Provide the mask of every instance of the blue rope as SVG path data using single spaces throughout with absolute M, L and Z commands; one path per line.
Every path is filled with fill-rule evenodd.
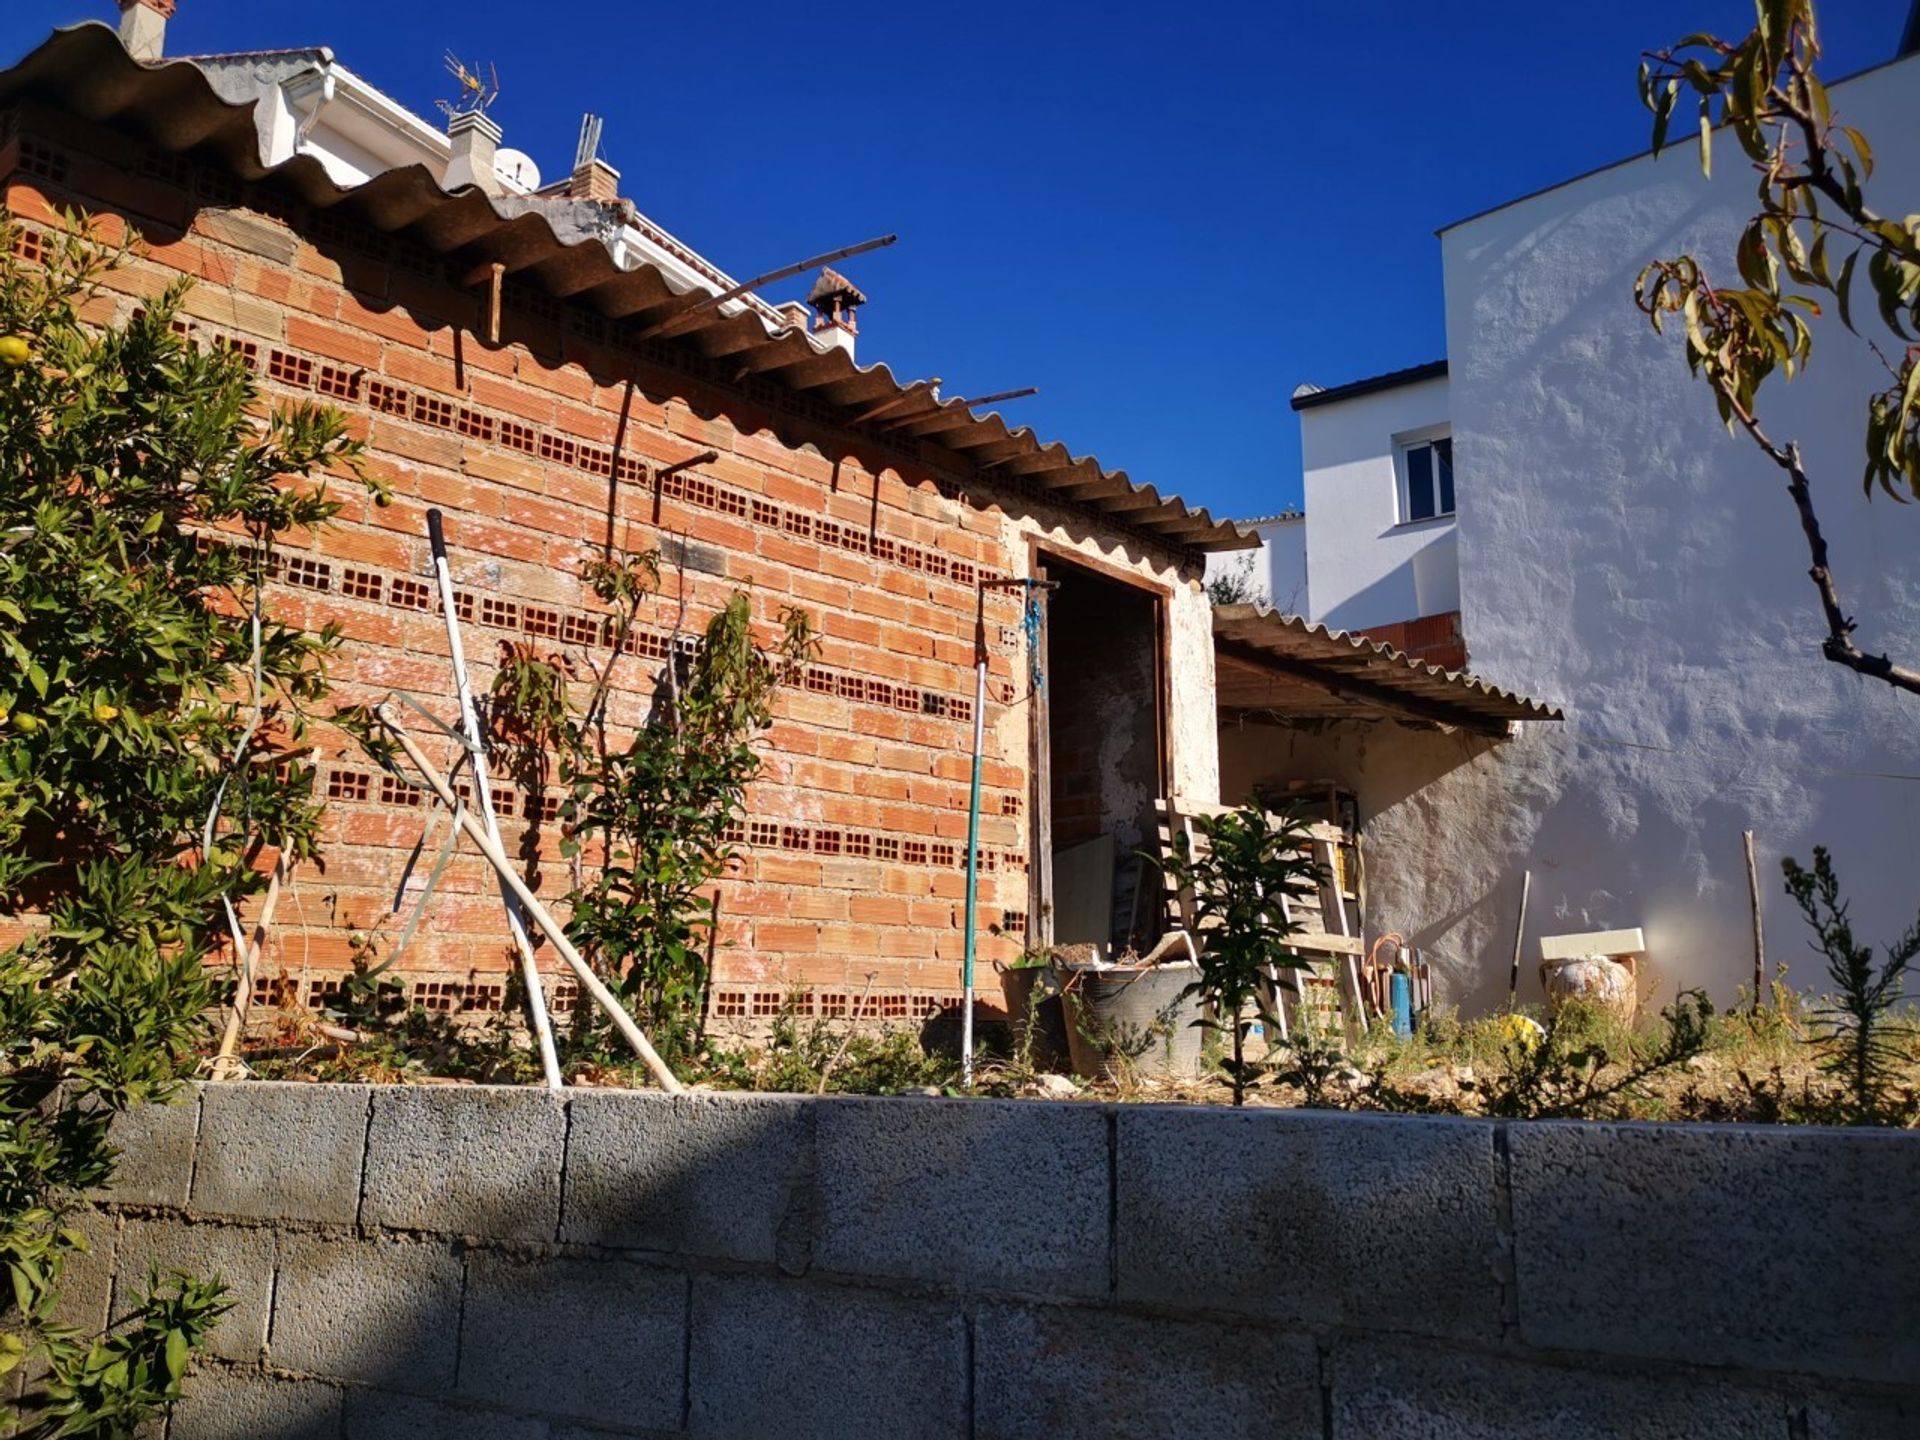
M 1029 666 L 1030 691 L 1037 694 L 1044 689 L 1044 676 L 1040 662 L 1040 651 L 1039 647 L 1042 612 L 1037 590 L 1029 586 L 1026 593 L 1023 621 Z

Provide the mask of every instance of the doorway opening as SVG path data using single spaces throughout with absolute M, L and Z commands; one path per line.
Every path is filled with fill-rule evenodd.
M 1044 904 L 1051 907 L 1050 939 L 1055 944 L 1093 942 L 1107 955 L 1131 946 L 1144 950 L 1157 938 L 1160 920 L 1157 876 L 1138 856 L 1155 841 L 1155 799 L 1165 793 L 1162 638 L 1164 601 L 1157 594 L 1052 555 L 1039 556 L 1041 577 L 1059 584 L 1048 596 L 1046 704 L 1035 717 L 1046 726 L 1045 824 L 1050 830 L 1035 851 L 1049 865 Z

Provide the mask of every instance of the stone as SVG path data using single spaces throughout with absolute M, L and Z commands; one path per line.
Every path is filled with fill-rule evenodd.
M 212 1332 L 206 1351 L 223 1360 L 257 1364 L 267 1339 L 276 1255 L 276 1238 L 272 1230 L 170 1219 L 128 1219 L 125 1223 L 119 1247 L 117 1292 L 124 1298 L 145 1283 L 150 1261 L 159 1264 L 163 1275 L 176 1270 L 204 1278 L 217 1277 L 227 1285 L 227 1299 L 232 1307 Z
M 99 1201 L 180 1209 L 188 1203 L 199 1117 L 199 1086 L 187 1087 L 169 1101 L 140 1104 L 115 1115 L 108 1130 L 109 1143 L 119 1152 L 110 1188 L 90 1192 L 90 1198 Z
M 461 1261 L 443 1243 L 344 1239 L 287 1235 L 283 1239 L 269 1350 L 274 1366 L 321 1376 L 400 1386 L 417 1393 L 447 1390 L 454 1384 L 463 1276 Z
M 560 1234 L 563 1241 L 768 1264 L 780 1256 L 780 1233 L 793 1211 L 804 1217 L 811 1207 L 812 1147 L 807 1102 L 791 1097 L 682 1095 L 607 1091 L 574 1093 L 569 1103 L 570 1123 Z
M 1739 1389 L 1711 1376 L 1614 1375 L 1594 1370 L 1573 1370 L 1422 1345 L 1354 1339 L 1335 1342 L 1331 1364 L 1331 1435 L 1340 1440 L 1527 1440 L 1545 1436 L 1567 1440 L 1767 1440 L 1788 1435 L 1785 1404 L 1777 1395 Z
M 1117 1273 L 1119 1298 L 1184 1309 L 1222 1310 L 1306 1324 L 1382 1327 L 1453 1338 L 1498 1338 L 1505 1261 L 1496 1202 L 1496 1159 L 1490 1122 L 1293 1111 L 1120 1106 L 1117 1114 Z
M 1539 1122 L 1508 1127 L 1520 1337 L 1535 1346 L 1903 1383 L 1920 1373 L 1920 1274 L 1913 1260 L 1912 1197 L 1920 1191 L 1920 1145 L 1910 1133 L 1793 1127 L 1612 1125 Z
M 951 1100 L 908 1106 L 891 1099 L 847 1099 L 821 1103 L 816 1120 L 821 1219 L 814 1263 L 829 1272 L 934 1281 L 956 1287 L 1043 1295 L 1107 1293 L 1109 1219 L 1108 1116 L 1095 1106 L 1045 1106 L 1015 1101 Z
M 1081 1087 L 1069 1077 L 1052 1073 L 1044 1073 L 1035 1078 L 1034 1089 L 1041 1098 L 1061 1100 L 1074 1098 L 1081 1094 Z
M 296 1220 L 346 1225 L 354 1223 L 358 1211 L 370 1092 L 368 1086 L 263 1082 L 208 1085 L 203 1093 L 201 1130 L 191 1203 L 194 1212 L 262 1220 Z
M 681 1418 L 688 1278 L 682 1273 L 604 1257 L 554 1258 L 524 1262 L 478 1252 L 471 1259 L 461 1331 L 460 1393 L 480 1401 L 629 1428 L 675 1430 Z
M 307 1380 L 291 1381 L 271 1379 L 261 1374 L 201 1366 L 189 1375 L 185 1385 L 185 1398 L 175 1407 L 168 1429 L 169 1440 L 339 1440 L 341 1395 L 335 1387 Z
M 844 1440 L 851 1436 L 910 1437 L 916 1440 L 959 1440 L 967 1431 L 967 1335 L 959 1309 L 940 1300 L 898 1296 L 802 1281 L 703 1274 L 694 1276 L 687 1432 L 699 1440 Z
M 496 1087 L 398 1087 L 383 1087 L 373 1091 L 361 1220 L 368 1225 L 466 1235 L 497 1240 L 554 1241 L 559 1219 L 561 1174 L 566 1135 L 564 1100 L 545 1089 Z
M 344 1440 L 548 1440 L 549 1432 L 543 1421 L 484 1409 L 458 1407 L 436 1401 L 378 1391 L 357 1389 L 346 1392 Z
M 1247 1437 L 1262 1440 L 1322 1440 L 1318 1355 L 1311 1338 L 1258 1330 L 1059 1307 L 983 1306 L 976 1318 L 974 1374 L 975 1440 L 1156 1440 L 1167 1436 Z

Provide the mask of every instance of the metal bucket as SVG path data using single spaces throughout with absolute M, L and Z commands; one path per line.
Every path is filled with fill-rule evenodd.
M 1148 967 L 1075 968 L 1066 974 L 1062 998 L 1074 1072 L 1082 1078 L 1111 1081 L 1126 1077 L 1189 1078 L 1199 1075 L 1203 1037 L 1198 996 L 1181 994 L 1198 976 L 1197 964 L 1186 961 Z
M 1028 1061 L 1035 1070 L 1056 1073 L 1069 1064 L 1069 1040 L 1061 995 L 1061 977 L 1052 965 L 1000 968 L 999 975 L 1008 1017 L 1011 1039 L 1017 1053 L 1024 1040 Z

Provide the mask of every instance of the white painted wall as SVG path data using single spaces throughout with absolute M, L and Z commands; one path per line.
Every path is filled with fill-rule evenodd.
M 1449 419 L 1449 380 L 1442 376 L 1300 410 L 1305 492 L 1307 571 L 1313 621 L 1349 631 L 1458 609 L 1459 585 L 1455 520 L 1444 518 L 1401 524 L 1395 442 L 1408 436 L 1444 433 Z M 1458 505 L 1470 506 L 1477 479 L 1457 461 Z
M 1255 599 L 1290 614 L 1310 614 L 1305 517 L 1298 512 L 1256 520 L 1239 522 L 1259 535 L 1262 543 L 1257 550 L 1210 553 L 1206 558 L 1206 577 L 1210 582 L 1221 575 L 1246 576 Z
M 1794 963 L 1797 982 L 1820 979 L 1803 926 L 1780 889 L 1778 857 L 1831 847 L 1863 938 L 1882 944 L 1905 927 L 1920 903 L 1920 703 L 1824 662 L 1805 545 L 1777 470 L 1717 424 L 1709 391 L 1689 377 L 1676 339 L 1655 337 L 1630 300 L 1642 261 L 1693 249 L 1731 279 L 1733 241 L 1753 202 L 1753 179 L 1734 144 L 1723 137 L 1714 181 L 1703 180 L 1692 145 L 1625 163 L 1456 226 L 1442 235 L 1453 435 L 1462 488 L 1459 540 L 1464 620 L 1477 673 L 1565 706 L 1567 721 L 1451 767 L 1438 788 L 1391 803 L 1379 820 L 1383 843 L 1417 848 L 1426 877 L 1386 915 L 1470 971 L 1463 987 L 1484 997 L 1503 968 L 1519 868 L 1534 869 L 1527 987 L 1540 932 L 1643 925 L 1656 971 L 1672 982 L 1707 984 L 1723 1000 L 1751 970 L 1742 828 L 1758 832 L 1770 958 Z M 1821 323 L 1812 370 L 1791 385 L 1772 381 L 1762 399 L 1770 429 L 1804 447 L 1846 605 L 1861 616 L 1863 645 L 1920 655 L 1920 512 L 1861 496 L 1859 446 L 1865 395 L 1881 384 L 1873 360 L 1831 320 Z M 1920 212 L 1920 56 L 1834 87 L 1835 111 L 1871 137 L 1878 162 L 1870 193 L 1885 213 Z M 1309 446 L 1308 515 L 1319 521 L 1337 490 L 1330 439 Z M 1331 619 L 1359 612 L 1328 601 L 1320 571 L 1342 569 L 1311 530 L 1312 591 Z M 1351 449 L 1381 425 L 1369 419 L 1346 440 Z

